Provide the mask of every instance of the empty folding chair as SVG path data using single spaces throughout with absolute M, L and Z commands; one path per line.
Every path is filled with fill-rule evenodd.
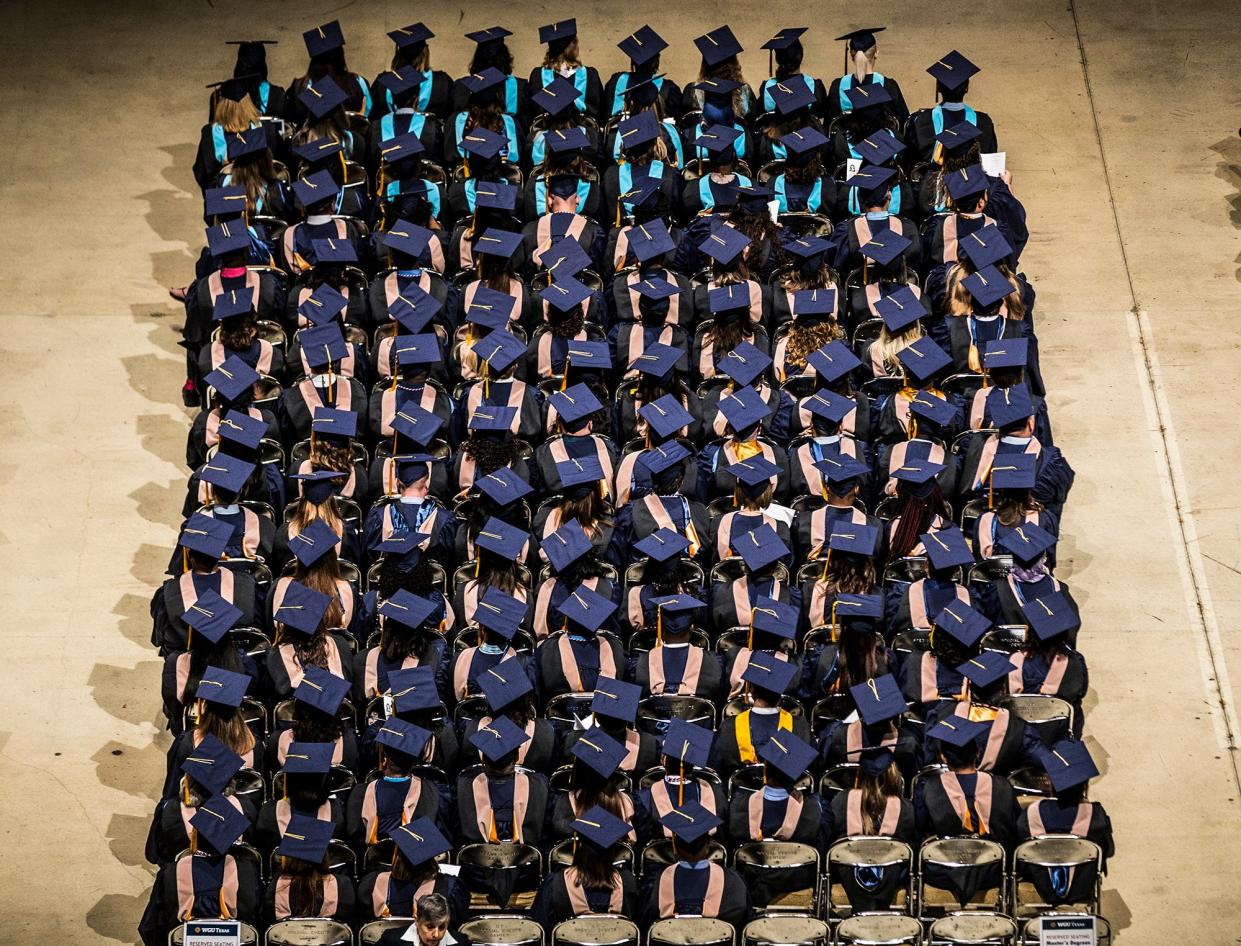
M 552 946 L 640 946 L 641 940 L 640 931 L 634 922 L 624 917 L 608 915 L 584 915 L 558 923 L 552 933 Z
M 943 915 L 954 910 L 977 909 L 1005 912 L 1005 851 L 999 843 L 984 838 L 963 837 L 927 840 L 918 854 L 918 906 L 920 918 Z
M 781 841 L 752 841 L 741 844 L 734 853 L 733 866 L 749 888 L 753 906 L 758 910 L 814 912 L 818 902 L 819 856 L 815 848 L 806 844 Z
M 720 919 L 707 917 L 674 917 L 656 921 L 650 928 L 647 935 L 647 946 L 734 946 L 735 938 L 735 930 L 731 924 Z
M 496 915 L 488 917 L 472 919 L 460 925 L 460 932 L 475 946 L 542 946 L 544 939 L 544 933 L 541 925 L 527 917 L 510 915 Z
M 742 946 L 828 946 L 831 937 L 829 924 L 816 916 L 789 913 L 761 917 L 747 924 L 742 933 Z
M 321 919 L 292 919 L 274 923 L 265 933 L 265 946 L 352 946 L 352 932 L 347 925 L 333 920 Z
M 1100 894 L 1102 852 L 1097 844 L 1084 838 L 1067 835 L 1050 835 L 1032 839 L 1019 845 L 1014 854 L 1012 881 L 1013 914 L 1022 917 L 1070 905 L 1087 913 L 1097 913 Z
M 999 914 L 979 911 L 973 912 L 954 913 L 935 920 L 929 928 L 929 946 L 1016 946 L 1018 931 L 1016 923 L 1010 918 Z
M 826 860 L 827 888 L 826 897 L 829 917 L 844 917 L 877 910 L 895 910 L 908 911 L 912 902 L 913 852 L 910 846 L 902 841 L 881 837 L 857 837 L 839 841 L 829 849 Z
M 841 921 L 836 930 L 836 943 L 854 946 L 920 946 L 923 942 L 923 925 L 912 917 L 898 914 L 874 913 L 854 916 Z

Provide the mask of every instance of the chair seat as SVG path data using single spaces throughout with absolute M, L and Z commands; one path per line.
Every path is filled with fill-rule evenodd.
M 897 914 L 862 914 L 841 921 L 837 929 L 837 942 L 859 946 L 898 946 L 905 944 L 918 944 L 922 942 L 922 924 L 914 918 Z

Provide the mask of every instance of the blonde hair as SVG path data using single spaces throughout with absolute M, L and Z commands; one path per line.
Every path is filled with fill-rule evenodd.
M 897 354 L 923 336 L 924 332 L 919 321 L 916 321 L 898 332 L 891 332 L 885 324 L 881 329 L 878 339 L 873 343 L 880 356 L 879 360 L 885 369 L 899 375 L 901 367 Z
M 964 279 L 970 274 L 959 261 L 949 265 L 945 279 L 945 313 L 950 316 L 965 316 L 973 314 L 974 310 L 973 298 L 964 284 Z M 1024 319 L 1025 313 L 1025 305 L 1020 284 L 1006 266 L 997 264 L 1012 287 L 1012 291 L 1004 297 L 1004 317 L 1017 321 Z
M 217 95 L 213 113 L 213 122 L 221 126 L 225 132 L 241 133 L 260 123 L 261 117 L 248 92 L 238 101 L 233 101 L 221 95 Z

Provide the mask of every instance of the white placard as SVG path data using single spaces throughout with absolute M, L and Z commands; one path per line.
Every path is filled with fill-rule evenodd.
M 442 875 L 455 877 L 460 875 L 461 869 L 461 865 L 448 864 L 444 863 L 438 863 L 437 866 L 438 873 Z
M 772 200 L 767 203 L 770 218 L 773 223 L 779 223 L 778 219 L 780 210 L 780 202 L 777 200 Z
M 984 171 L 988 176 L 997 177 L 1001 175 L 1006 169 L 1006 152 L 998 152 L 994 153 L 984 153 L 980 155 L 981 161 Z
M 240 923 L 236 921 L 210 921 L 208 922 L 189 922 L 184 925 L 183 946 L 240 946 Z
M 862 166 L 862 159 L 848 158 L 846 162 L 846 180 L 856 175 Z
M 1098 946 L 1094 917 L 1059 917 L 1052 915 L 1046 915 L 1040 918 L 1039 932 L 1041 946 Z

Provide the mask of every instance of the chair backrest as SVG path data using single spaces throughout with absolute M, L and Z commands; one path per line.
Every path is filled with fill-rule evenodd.
M 168 940 L 169 946 L 183 946 L 187 926 L 192 927 L 199 927 L 205 925 L 211 925 L 212 921 L 205 920 L 203 921 L 194 921 L 174 927 L 169 933 Z M 259 942 L 259 936 L 257 930 L 249 924 L 244 922 L 239 924 L 240 942 L 241 946 L 256 946 Z
M 710 700 L 693 696 L 658 695 L 644 698 L 639 704 L 637 714 L 637 727 L 641 730 L 661 738 L 666 731 L 668 723 L 673 719 L 678 719 L 710 729 L 714 732 L 716 719 L 714 705 Z
M 1096 946 L 1112 946 L 1113 938 L 1110 922 L 1105 918 L 1095 914 L 1064 911 L 1057 911 L 1028 919 L 1025 923 L 1020 942 L 1022 946 L 1039 946 L 1042 940 L 1040 929 L 1044 921 L 1061 924 L 1063 929 L 1069 923 L 1077 924 L 1089 920 L 1093 923 Z
M 552 946 L 639 946 L 641 938 L 639 929 L 633 921 L 622 916 L 604 915 L 583 915 L 558 923 L 552 932 Z
M 975 868 L 993 864 L 1003 865 L 1005 861 L 1005 852 L 1000 844 L 992 840 L 976 837 L 928 838 L 919 851 L 920 873 L 924 874 L 926 865 L 931 864 L 952 868 Z
M 675 917 L 660 920 L 652 924 L 648 933 L 648 946 L 733 946 L 735 939 L 735 931 L 732 925 L 720 919 L 705 917 Z
M 1014 946 L 1018 932 L 1016 923 L 1009 917 L 989 911 L 953 913 L 933 921 L 929 930 L 929 946 Z
M 824 920 L 814 916 L 790 913 L 764 916 L 750 922 L 742 932 L 742 946 L 827 946 L 830 940 L 830 928 Z
M 472 919 L 461 924 L 460 931 L 476 946 L 540 946 L 545 941 L 542 926 L 525 916 L 502 914 L 491 916 Z
M 876 913 L 867 913 L 850 917 L 841 921 L 836 930 L 836 943 L 854 946 L 919 946 L 923 941 L 922 924 L 915 918 L 898 914 Z
M 1016 872 L 1020 875 L 1022 868 L 1079 867 L 1089 864 L 1102 865 L 1102 853 L 1100 847 L 1093 841 L 1071 835 L 1045 835 L 1022 843 L 1015 849 L 1013 862 Z
M 352 946 L 352 932 L 347 925 L 328 919 L 290 919 L 275 923 L 266 930 L 265 939 L 266 946 Z
M 751 891 L 754 907 L 770 912 L 789 911 L 801 912 L 814 910 L 818 902 L 820 863 L 818 851 L 810 845 L 796 842 L 766 840 L 744 842 L 734 853 L 733 865 Z
M 654 877 L 665 867 L 675 863 L 676 858 L 671 840 L 666 838 L 658 838 L 647 843 L 639 857 L 640 873 L 645 877 Z M 719 841 L 713 840 L 708 843 L 706 858 L 710 861 L 722 865 L 727 864 L 727 850 Z
M 384 919 L 375 920 L 367 923 L 359 929 L 357 941 L 359 946 L 376 946 L 384 934 L 389 930 L 405 930 L 415 922 L 414 918 L 389 917 Z

